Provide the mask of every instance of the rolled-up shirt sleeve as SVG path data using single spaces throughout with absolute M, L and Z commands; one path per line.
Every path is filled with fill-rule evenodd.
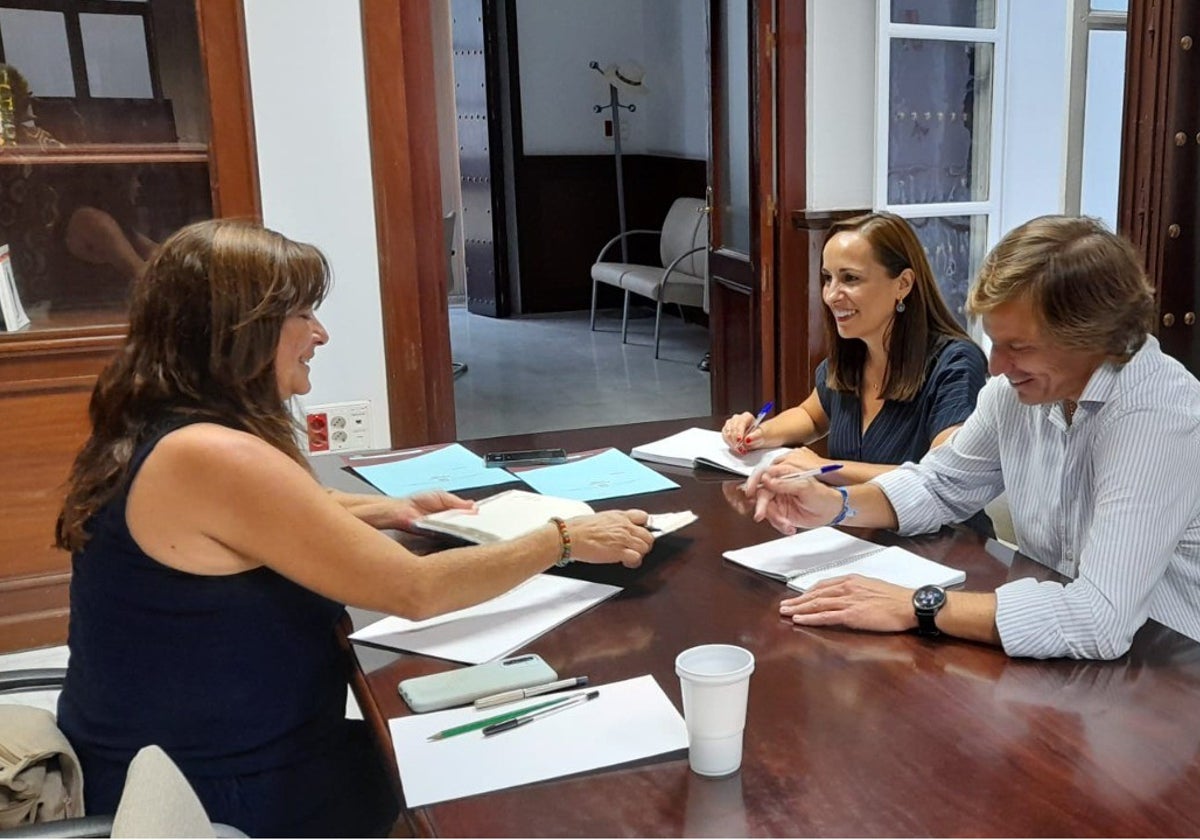
M 1196 609 L 1183 604 L 1155 603 L 1160 583 L 1175 558 L 1186 531 L 1200 515 L 1200 506 L 1195 489 L 1200 470 L 1200 430 L 1193 415 L 1157 407 L 1136 409 L 1107 419 L 1094 437 L 1086 468 L 1091 471 L 1094 497 L 1089 526 L 1082 535 L 1076 579 L 1066 584 L 1021 579 L 998 588 L 996 622 L 1004 649 L 1010 656 L 1112 659 L 1125 654 L 1135 634 L 1157 605 L 1164 615 Z

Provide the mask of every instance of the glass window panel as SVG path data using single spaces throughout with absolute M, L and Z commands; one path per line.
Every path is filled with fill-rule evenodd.
M 749 255 L 751 248 L 749 89 L 749 61 L 748 0 L 723 0 L 721 7 L 723 30 L 718 46 L 721 65 L 725 69 L 719 107 L 716 169 L 718 173 L 717 196 L 718 229 L 721 240 L 714 245 Z
M 965 216 L 913 218 L 908 219 L 925 250 L 940 290 L 951 311 L 966 329 L 967 323 L 965 305 L 968 289 L 986 253 L 987 243 L 987 215 Z
M 996 0 L 891 0 L 891 22 L 905 24 L 937 25 L 978 28 L 993 28 L 995 24 Z
M 184 164 L 168 163 L 80 165 L 45 162 L 29 166 L 0 166 L 0 213 L 0 242 L 9 244 L 17 287 L 34 327 L 80 317 L 78 313 L 111 313 L 116 323 L 123 319 L 130 282 L 160 241 L 184 224 L 213 216 L 207 163 Z
M 1110 228 L 1115 231 L 1119 183 L 1125 66 L 1126 33 L 1122 31 L 1093 31 L 1089 33 L 1085 100 L 1080 207 L 1081 213 L 1103 219 Z
M 0 9 L 0 34 L 3 38 L 5 61 L 26 79 L 34 96 L 72 96 L 76 93 L 66 32 L 65 19 L 62 13 L 19 9 Z
M 897 205 L 973 201 L 988 200 L 991 138 L 993 48 L 990 44 L 914 39 L 891 40 L 888 145 L 888 204 Z
M 144 20 L 140 15 L 96 14 L 79 14 L 89 87 L 92 96 L 98 98 L 152 98 L 153 94 Z
M 1128 12 L 1129 0 L 1091 0 L 1090 7 L 1092 11 L 1103 11 Z

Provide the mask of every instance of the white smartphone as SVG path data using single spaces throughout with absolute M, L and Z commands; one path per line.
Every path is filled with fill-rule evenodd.
M 408 679 L 400 682 L 398 686 L 399 693 L 412 710 L 419 713 L 438 710 L 471 703 L 482 697 L 509 690 L 545 684 L 557 680 L 557 673 L 537 654 L 523 654 L 491 662 L 470 666 L 447 672 Z

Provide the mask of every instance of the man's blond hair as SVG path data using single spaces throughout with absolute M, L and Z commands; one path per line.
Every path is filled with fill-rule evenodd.
M 986 257 L 966 302 L 971 315 L 981 315 L 1008 301 L 1024 298 L 1030 301 L 1048 335 L 1063 347 L 1102 353 L 1125 362 L 1140 348 L 1155 322 L 1156 312 L 1153 289 L 1149 284 L 1136 251 L 1128 241 L 1108 230 L 1101 221 L 1088 217 L 1042 216 L 1026 222 L 1008 233 Z

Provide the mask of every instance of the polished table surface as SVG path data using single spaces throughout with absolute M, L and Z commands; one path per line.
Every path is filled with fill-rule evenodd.
M 788 591 L 779 583 L 721 559 L 721 552 L 775 538 L 779 534 L 735 510 L 725 499 L 733 483 L 728 474 L 661 467 L 682 489 L 594 504 L 596 508 L 639 507 L 654 512 L 692 508 L 701 521 L 659 541 L 639 570 L 573 564 L 564 573 L 625 586 L 624 592 L 534 641 L 527 649 L 538 653 L 562 675 L 586 674 L 598 685 L 650 672 L 679 709 L 683 709 L 673 659 L 683 649 L 701 643 L 733 643 L 755 653 L 741 771 L 715 781 L 690 773 L 685 754 L 416 809 L 410 815 L 420 832 L 444 836 L 1194 836 L 1200 834 L 1200 646 L 1152 622 L 1141 630 L 1130 653 L 1115 662 L 1009 660 L 1000 650 L 961 641 L 795 627 L 778 616 L 777 605 Z M 964 530 L 945 529 L 937 535 L 905 539 L 889 533 L 853 531 L 881 543 L 895 543 L 966 571 L 968 589 L 989 589 L 1018 577 L 1057 578 L 1044 567 Z M 473 451 L 565 446 L 570 452 L 607 444 L 626 450 L 693 424 L 716 428 L 721 420 L 702 418 L 465 442 Z M 385 656 L 382 664 L 363 648 L 371 694 L 384 718 L 410 714 L 395 690 L 400 679 L 458 666 L 414 655 Z M 419 551 L 437 547 L 431 540 L 404 538 Z

